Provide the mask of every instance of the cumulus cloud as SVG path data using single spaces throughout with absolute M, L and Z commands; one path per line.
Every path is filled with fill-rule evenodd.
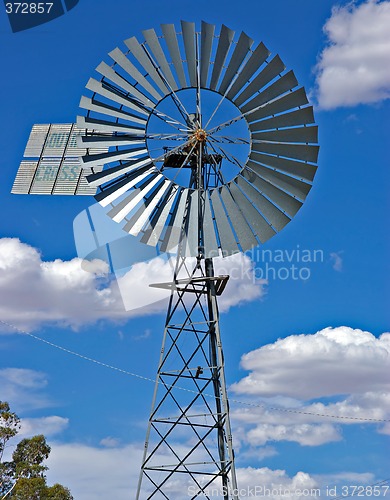
M 47 464 L 49 468 L 47 474 L 49 483 L 60 482 L 70 488 L 74 497 L 86 500 L 97 500 L 111 498 L 122 500 L 135 497 L 140 465 L 142 457 L 143 444 L 130 444 L 120 447 L 100 448 L 77 443 L 65 444 L 51 443 L 52 451 Z M 237 468 L 237 475 L 239 488 L 247 492 L 252 488 L 259 487 L 271 489 L 281 488 L 285 493 L 288 489 L 292 493 L 290 497 L 294 499 L 294 494 L 298 489 L 313 488 L 317 487 L 317 481 L 307 473 L 300 471 L 291 476 L 284 470 L 272 470 L 266 467 L 260 468 L 250 467 L 246 468 Z M 186 493 L 188 485 L 184 476 L 169 483 L 169 499 L 174 500 L 182 500 Z M 285 494 L 279 498 L 286 498 Z
M 258 407 L 233 406 L 232 418 L 237 426 L 240 445 L 243 449 L 254 446 L 263 446 L 270 442 L 288 441 L 298 443 L 303 446 L 318 446 L 326 443 L 338 441 L 342 438 L 342 426 L 365 423 L 390 419 L 390 381 L 388 377 L 390 365 L 390 334 L 386 333 L 377 338 L 368 332 L 347 327 L 325 328 L 313 335 L 293 335 L 257 349 L 243 356 L 240 364 L 251 373 L 231 386 L 231 390 L 253 404 L 253 396 L 260 398 Z M 372 422 L 379 433 L 390 434 L 390 429 L 387 423 Z M 338 398 L 333 402 L 311 401 L 323 397 Z
M 345 6 L 333 8 L 331 17 L 324 26 L 324 31 L 328 39 L 328 43 L 320 56 L 316 70 L 317 98 L 321 108 L 330 109 L 342 106 L 352 106 L 362 103 L 374 103 L 389 98 L 390 94 L 390 66 L 389 62 L 390 44 L 390 1 L 369 0 L 358 5 L 353 1 Z
M 390 333 L 384 333 L 378 338 L 368 332 L 343 326 L 335 328 L 326 328 L 313 335 L 293 335 L 257 349 L 243 356 L 241 362 L 243 368 L 250 371 L 249 375 L 232 385 L 231 389 L 236 393 L 263 396 L 281 395 L 305 400 L 327 396 L 369 392 L 388 391 L 389 386 L 390 350 Z
M 57 260 L 50 262 L 43 261 L 37 249 L 12 238 L 2 238 L 0 242 L 0 319 L 24 329 L 32 329 L 44 324 L 56 324 L 77 328 L 82 325 L 102 320 L 122 320 L 132 316 L 162 312 L 166 309 L 167 292 L 148 286 L 154 282 L 171 282 L 174 262 L 158 257 L 146 262 L 137 263 L 129 270 L 115 280 L 109 278 L 107 264 L 99 260 L 94 260 L 87 264 L 80 257 L 67 261 Z M 236 279 L 231 279 L 220 301 L 220 307 L 223 312 L 237 304 L 258 298 L 263 294 L 264 280 L 256 281 L 252 279 L 252 262 L 248 257 L 239 254 L 223 260 L 219 265 L 236 276 Z M 218 258 L 215 266 L 218 273 Z

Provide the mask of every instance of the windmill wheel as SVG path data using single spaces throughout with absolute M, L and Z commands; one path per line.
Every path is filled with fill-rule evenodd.
M 90 185 L 100 187 L 95 199 L 108 210 L 108 215 L 132 235 L 141 235 L 141 241 L 167 251 L 177 246 L 184 227 L 187 236 L 186 255 L 197 255 L 199 227 L 202 227 L 202 243 L 205 256 L 227 255 L 246 250 L 266 241 L 282 229 L 297 213 L 310 190 L 315 173 L 318 153 L 317 128 L 304 88 L 299 86 L 293 71 L 288 71 L 278 55 L 272 56 L 263 43 L 256 44 L 243 32 L 236 38 L 235 32 L 223 25 L 217 35 L 214 25 L 202 22 L 200 31 L 196 31 L 195 23 L 181 22 L 181 31 L 172 24 L 162 25 L 160 36 L 152 29 L 143 31 L 143 43 L 133 37 L 125 41 L 126 51 L 116 48 L 109 54 L 111 62 L 102 62 L 96 69 L 101 79 L 91 78 L 85 87 L 93 94 L 82 98 L 80 105 L 87 112 L 78 118 L 78 126 L 90 130 L 81 140 L 84 147 L 109 146 L 108 153 L 84 156 L 81 162 L 95 172 L 87 178 Z

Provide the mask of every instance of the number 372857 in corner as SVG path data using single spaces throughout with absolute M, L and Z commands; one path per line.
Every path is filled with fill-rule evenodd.
M 17 2 L 7 2 L 5 5 L 7 14 L 49 14 L 53 6 L 53 2 L 40 2 L 36 3 L 32 2 L 31 3 L 23 2 L 25 3 Z

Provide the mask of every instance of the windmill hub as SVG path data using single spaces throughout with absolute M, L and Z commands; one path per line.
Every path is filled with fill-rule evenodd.
M 205 142 L 207 138 L 207 133 L 204 129 L 200 128 L 194 132 L 194 137 L 198 142 Z

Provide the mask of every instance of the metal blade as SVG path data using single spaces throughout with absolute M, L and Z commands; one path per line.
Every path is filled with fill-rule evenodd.
M 191 86 L 195 87 L 197 86 L 196 63 L 195 33 L 195 23 L 189 22 L 181 21 L 182 32 L 186 56 L 188 72 Z
M 298 211 L 302 205 L 302 202 L 292 197 L 288 194 L 266 181 L 262 179 L 256 174 L 246 168 L 240 174 L 250 182 L 258 189 L 260 193 L 266 196 L 275 204 L 279 207 L 291 217 L 293 217 Z
M 241 70 L 230 90 L 228 91 L 227 96 L 230 100 L 233 100 L 234 96 L 243 88 L 253 75 L 260 67 L 263 64 L 270 53 L 263 43 L 261 42 L 256 48 L 250 57 Z
M 219 239 L 220 245 L 222 252 L 223 256 L 230 255 L 239 252 L 239 249 L 234 234 L 227 217 L 220 198 L 219 193 L 219 188 L 212 191 L 210 199 L 211 203 L 214 213 Z
M 312 106 L 300 109 L 270 118 L 257 122 L 252 123 L 248 126 L 252 132 L 264 130 L 269 130 L 273 129 L 314 123 L 314 118 L 313 109 Z M 250 114 L 249 117 L 253 117 Z
M 126 136 L 119 136 L 95 135 L 90 136 L 81 136 L 77 139 L 80 141 L 80 147 L 89 148 L 108 148 L 117 146 L 128 145 L 134 145 L 145 144 L 145 141 L 130 135 Z
M 140 45 L 136 37 L 132 37 L 124 42 L 134 56 L 149 75 L 149 77 L 153 80 L 163 93 L 165 95 L 169 92 L 164 82 L 158 72 L 155 66 L 151 61 L 146 52 L 143 46 Z
M 88 183 L 92 186 L 99 186 L 108 182 L 122 175 L 127 174 L 141 168 L 142 167 L 146 167 L 152 164 L 152 163 L 149 157 L 139 159 L 130 161 L 120 165 L 106 169 L 100 172 L 91 175 L 87 177 Z
M 104 87 L 102 83 L 92 78 L 90 78 L 86 86 L 86 88 L 100 95 L 126 107 L 134 110 L 143 115 L 149 116 L 149 111 L 144 108 L 139 104 L 135 103 L 134 100 L 128 97 L 122 92 L 120 92 L 117 88 L 114 92 L 114 89 L 108 89 Z
M 309 192 L 312 186 L 311 185 L 286 175 L 262 166 L 250 160 L 247 162 L 247 167 L 254 171 L 257 175 L 267 181 L 292 195 L 304 200 Z
M 283 63 L 278 54 L 265 67 L 252 81 L 238 97 L 234 101 L 237 106 L 241 105 L 253 95 L 284 71 L 285 67 L 284 63 Z
M 273 83 L 242 107 L 240 108 L 242 112 L 246 113 L 251 111 L 260 106 L 268 102 L 298 85 L 298 82 L 292 70 L 281 77 Z
M 201 46 L 200 69 L 200 83 L 201 87 L 206 87 L 207 85 L 208 74 L 210 62 L 211 53 L 213 40 L 214 37 L 215 25 L 209 24 L 203 21 L 202 20 L 201 27 Z
M 232 42 L 234 37 L 235 32 L 231 30 L 224 25 L 222 25 L 217 48 L 213 69 L 210 82 L 210 89 L 215 90 L 222 72 L 224 64 Z
M 279 232 L 291 220 L 285 214 L 254 188 L 252 184 L 240 175 L 233 181 L 238 185 L 259 211 L 268 221 L 272 225 L 275 230 Z
M 171 186 L 159 205 L 156 212 L 153 216 L 141 239 L 141 242 L 150 245 L 155 246 L 157 245 L 172 207 L 176 198 L 176 196 L 179 191 L 178 187 L 175 185 L 171 185 Z
M 84 109 L 92 111 L 114 117 L 119 118 L 146 126 L 147 121 L 143 118 L 141 118 L 131 113 L 119 110 L 119 109 L 108 105 L 96 100 L 97 99 L 92 99 L 82 96 L 79 106 Z
M 139 203 L 144 199 L 147 194 L 157 183 L 163 179 L 162 174 L 155 174 L 155 175 L 146 180 L 144 184 L 139 188 L 135 190 L 127 197 L 116 206 L 107 213 L 115 222 L 121 222 L 136 206 Z
M 318 143 L 318 128 L 319 127 L 315 126 L 288 128 L 284 129 L 262 132 L 256 132 L 252 133 L 252 139 L 254 142 L 261 141 L 282 142 L 287 143 Z
M 189 205 L 187 215 L 188 224 L 185 232 L 186 236 L 185 255 L 190 256 L 196 257 L 198 254 L 199 240 L 198 242 L 199 228 L 199 208 L 198 191 L 194 190 L 189 193 Z
M 175 206 L 175 212 L 172 217 L 172 218 L 160 247 L 160 251 L 164 252 L 172 250 L 176 247 L 183 236 L 184 215 L 187 202 L 187 198 L 189 193 L 189 189 L 182 189 L 179 194 L 177 202 Z
M 87 128 L 91 130 L 99 130 L 99 131 L 112 133 L 113 132 L 124 132 L 128 134 L 133 134 L 139 138 L 145 137 L 145 129 L 138 127 L 134 127 L 127 125 L 108 121 L 100 120 L 82 116 L 77 116 L 77 126 L 80 128 Z
M 124 71 L 125 71 L 140 85 L 151 95 L 158 101 L 163 97 L 161 95 L 151 84 L 133 64 L 119 48 L 116 48 L 108 54 Z
M 240 35 L 238 42 L 234 50 L 231 58 L 220 86 L 218 91 L 222 94 L 224 94 L 228 88 L 236 74 L 239 68 L 245 59 L 250 50 L 250 49 L 254 41 L 243 32 Z
M 176 71 L 181 87 L 183 88 L 187 87 L 187 84 L 182 62 L 182 60 L 176 34 L 175 28 L 173 24 L 162 24 L 161 27 L 168 49 Z
M 149 107 L 154 108 L 154 103 L 149 98 L 137 89 L 129 82 L 123 77 L 117 73 L 109 66 L 105 62 L 101 62 L 95 70 L 106 78 L 114 83 L 127 92 L 131 94 L 138 99 L 144 104 Z
M 100 165 L 113 162 L 114 161 L 124 160 L 143 155 L 147 154 L 148 150 L 144 148 L 136 148 L 129 150 L 122 150 L 93 155 L 86 155 L 81 157 L 80 161 L 83 166 L 89 167 L 95 165 Z
M 147 43 L 158 63 L 163 74 L 165 78 L 168 82 L 172 90 L 177 90 L 178 88 L 170 67 L 166 58 L 154 29 L 143 30 L 143 34 Z
M 161 182 L 154 191 L 145 201 L 144 206 L 141 206 L 134 216 L 126 223 L 123 229 L 130 234 L 137 236 L 149 219 L 151 214 L 166 192 L 168 188 L 172 185 L 172 181 L 166 180 Z
M 233 197 L 240 208 L 244 216 L 251 226 L 261 243 L 263 243 L 269 239 L 277 233 L 271 226 L 263 217 L 258 211 L 240 190 L 234 182 L 229 183 L 229 187 Z
M 240 210 L 229 189 L 229 185 L 224 185 L 220 191 L 221 197 L 225 206 L 227 213 L 235 232 L 242 251 L 244 252 L 253 247 L 258 245 L 258 242 L 252 230 Z
M 204 194 L 205 199 L 204 204 L 204 215 L 203 226 L 204 248 L 204 254 L 206 258 L 210 258 L 217 257 L 219 254 L 217 239 L 211 209 L 211 202 L 208 191 L 205 191 Z
M 314 178 L 317 168 L 315 165 L 313 165 L 288 159 L 271 156 L 266 154 L 262 154 L 257 152 L 252 152 L 249 157 L 250 159 L 262 164 L 289 174 L 291 174 L 299 178 L 312 182 Z
M 283 156 L 289 158 L 316 163 L 318 156 L 319 146 L 309 145 L 290 144 L 276 143 L 267 143 L 264 142 L 260 143 L 253 143 L 252 146 L 253 151 L 259 152 L 263 152 L 271 154 Z
M 272 116 L 276 114 L 281 113 L 293 108 L 306 105 L 308 101 L 304 88 L 300 88 L 296 90 L 289 93 L 278 99 L 266 104 L 258 109 L 252 112 L 246 116 L 248 122 L 252 122 L 260 119 L 265 117 Z
M 153 167 L 148 169 L 140 169 L 135 172 L 124 179 L 120 180 L 112 186 L 99 193 L 94 198 L 104 207 L 108 205 L 124 194 L 127 190 L 131 189 L 134 185 L 141 181 L 148 176 L 152 174 L 156 174 L 157 170 Z

